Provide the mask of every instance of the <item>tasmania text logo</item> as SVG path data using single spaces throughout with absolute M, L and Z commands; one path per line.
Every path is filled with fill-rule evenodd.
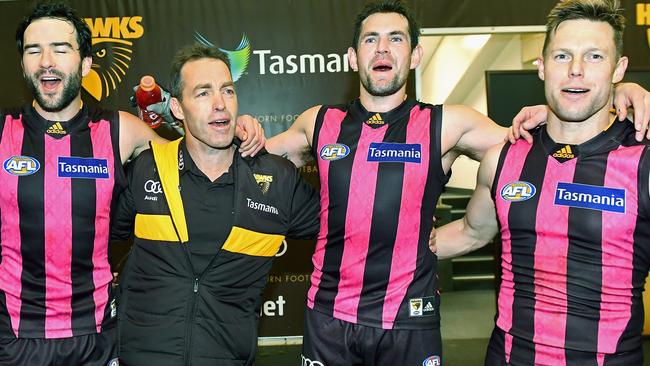
M 554 203 L 557 205 L 590 209 L 601 211 L 605 211 L 621 213 L 625 213 L 626 200 L 625 197 L 625 189 L 570 183 L 559 182 L 557 186 Z
M 636 3 L 636 26 L 650 26 L 650 3 Z M 647 28 L 646 33 L 647 31 L 647 39 L 648 45 L 650 48 L 650 28 Z
M 109 178 L 108 163 L 106 159 L 87 158 L 75 157 L 70 157 L 58 156 L 58 177 L 63 178 L 74 178 L 97 179 L 104 179 Z
M 99 101 L 110 96 L 111 91 L 115 90 L 126 74 L 132 59 L 132 39 L 137 39 L 142 37 L 144 33 L 141 16 L 126 17 L 84 18 L 90 28 L 92 35 L 92 54 L 93 60 L 91 72 L 82 80 L 82 87 L 93 97 Z
M 33 174 L 37 172 L 40 168 L 40 163 L 34 158 L 27 156 L 12 156 L 4 161 L 3 167 L 6 172 L 12 175 L 19 176 L 25 176 Z
M 240 42 L 234 51 L 232 51 L 220 48 L 220 50 L 227 54 L 231 65 L 233 81 L 237 81 L 245 72 L 248 66 L 251 53 L 257 57 L 259 66 L 258 75 L 273 74 L 296 74 L 348 72 L 350 70 L 347 53 L 339 54 L 334 53 L 326 54 L 294 54 L 284 55 L 274 54 L 273 50 L 267 49 L 253 50 L 247 36 L 244 33 Z M 195 31 L 194 36 L 195 40 L 200 43 L 207 46 L 214 47 L 215 45 L 202 34 Z
M 374 142 L 369 145 L 367 161 L 372 162 L 392 162 L 415 163 L 421 163 L 421 144 L 387 143 L 378 143 Z
M 506 201 L 514 202 L 518 202 L 525 201 L 531 198 L 535 195 L 536 191 L 535 186 L 528 182 L 522 181 L 517 181 L 515 182 L 511 182 L 503 186 L 500 192 L 501 198 Z

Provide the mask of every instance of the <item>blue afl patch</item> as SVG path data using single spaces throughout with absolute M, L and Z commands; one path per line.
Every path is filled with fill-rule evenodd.
M 503 200 L 513 202 L 518 202 L 525 201 L 533 197 L 536 193 L 536 189 L 534 185 L 528 182 L 522 181 L 514 181 L 516 182 L 511 182 L 503 186 L 500 192 L 500 195 Z
M 367 161 L 374 162 L 392 162 L 415 163 L 421 163 L 421 144 L 386 143 L 371 143 L 368 152 Z
M 556 189 L 555 198 L 554 203 L 557 205 L 584 208 L 602 211 L 625 213 L 626 207 L 626 198 L 625 189 L 570 183 L 559 182 Z
M 4 161 L 3 167 L 6 172 L 15 176 L 25 176 L 30 175 L 36 173 L 40 169 L 40 165 L 39 161 L 34 158 L 27 156 L 12 156 Z
M 62 178 L 75 178 L 98 179 L 104 179 L 109 178 L 108 165 L 106 159 L 72 157 L 60 157 L 58 159 L 58 176 Z
M 423 361 L 422 366 L 439 366 L 441 365 L 441 361 L 440 357 L 436 355 L 437 356 L 433 356 L 429 357 Z
M 328 161 L 332 161 L 341 159 L 345 157 L 350 153 L 350 149 L 347 145 L 343 144 L 336 143 L 334 144 L 328 144 L 322 147 L 319 153 L 321 159 Z

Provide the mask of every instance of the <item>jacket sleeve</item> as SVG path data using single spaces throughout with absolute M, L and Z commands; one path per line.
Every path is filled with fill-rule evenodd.
M 291 208 L 291 216 L 289 228 L 287 233 L 287 237 L 295 239 L 315 239 L 319 230 L 319 220 L 320 202 L 318 193 L 300 174 L 297 169 L 293 169 L 294 180 Z
M 133 174 L 137 160 L 137 159 L 128 164 L 126 168 L 127 176 L 127 187 L 120 195 L 116 206 L 112 216 L 113 216 L 110 234 L 110 241 L 123 241 L 129 239 L 133 232 L 136 210 L 132 194 L 131 187 L 133 183 Z

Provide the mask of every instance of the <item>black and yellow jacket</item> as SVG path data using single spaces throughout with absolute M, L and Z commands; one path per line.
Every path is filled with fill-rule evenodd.
M 121 295 L 118 307 L 118 321 L 120 332 L 120 357 L 125 365 L 252 365 L 257 341 L 257 326 L 262 293 L 273 259 L 285 236 L 299 239 L 314 238 L 318 231 L 319 196 L 300 176 L 295 167 L 288 160 L 269 154 L 244 159 L 236 152 L 233 162 L 235 201 L 233 226 L 228 237 L 203 273 L 194 273 L 187 245 L 189 239 L 185 217 L 192 213 L 185 212 L 179 188 L 179 144 L 178 140 L 164 145 L 152 144 L 152 149 L 144 152 L 134 161 L 129 173 L 129 187 L 121 198 L 113 220 L 112 238 L 122 240 L 129 237 L 134 222 L 134 244 L 120 281 Z

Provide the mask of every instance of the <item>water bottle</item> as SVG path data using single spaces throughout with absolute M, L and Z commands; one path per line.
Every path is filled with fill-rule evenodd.
M 162 101 L 161 91 L 160 87 L 156 84 L 155 80 L 152 76 L 146 75 L 141 78 L 139 86 L 136 91 L 135 95 L 139 111 L 139 117 L 153 129 L 160 127 L 162 123 L 162 117 L 156 113 L 148 110 L 148 106 Z

